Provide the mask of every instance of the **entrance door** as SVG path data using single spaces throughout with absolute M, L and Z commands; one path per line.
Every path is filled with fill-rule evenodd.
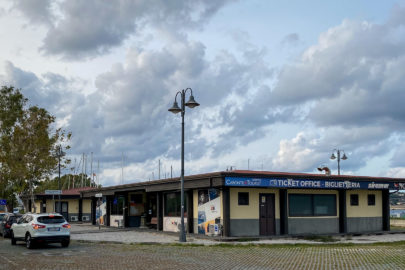
M 55 202 L 55 208 L 57 213 L 59 213 L 64 216 L 65 219 L 68 220 L 68 202 L 60 202 L 61 208 L 61 212 L 59 209 L 59 202 Z
M 274 194 L 260 194 L 259 196 L 260 214 L 259 212 L 260 218 L 259 222 L 260 224 L 260 235 L 274 235 L 275 233 L 275 201 Z

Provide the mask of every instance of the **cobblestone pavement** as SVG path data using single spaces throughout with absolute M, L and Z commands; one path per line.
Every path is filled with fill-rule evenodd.
M 388 244 L 355 245 L 351 244 L 301 245 L 229 245 L 199 246 L 187 244 L 183 245 L 163 244 L 121 244 L 72 241 L 71 245 L 67 248 L 63 248 L 56 244 L 41 247 L 31 250 L 26 249 L 22 242 L 17 242 L 17 246 L 11 246 L 9 239 L 0 239 L 0 270 L 27 269 L 95 269 L 99 270 L 108 269 L 234 269 L 384 269 L 405 269 L 405 242 L 400 242 Z
M 71 239 L 75 240 L 79 240 L 99 242 L 138 243 L 178 243 L 178 233 L 156 232 L 155 230 L 127 228 L 121 229 L 106 227 L 101 227 L 100 229 L 96 226 L 85 224 L 72 224 Z M 386 242 L 405 241 L 405 231 L 397 231 L 396 233 L 368 234 L 353 236 L 348 235 L 340 236 L 333 236 L 333 239 L 341 243 L 371 243 Z M 252 239 L 249 241 L 245 238 L 243 242 L 228 242 L 228 243 L 237 245 L 258 244 L 305 244 L 322 243 L 322 239 L 321 237 L 308 240 L 308 238 L 280 237 L 275 237 L 271 238 L 263 238 L 259 240 Z M 192 234 L 187 234 L 187 241 L 196 244 L 215 245 L 221 242 L 215 240 L 211 237 L 203 237 Z

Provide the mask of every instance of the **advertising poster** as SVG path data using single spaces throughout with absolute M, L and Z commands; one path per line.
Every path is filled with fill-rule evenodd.
M 180 232 L 181 218 L 179 217 L 164 217 L 163 220 L 163 230 L 165 231 L 176 232 Z M 188 227 L 187 224 L 187 218 L 184 219 L 184 224 L 186 232 Z
M 98 202 L 97 200 L 96 217 L 96 223 L 102 225 L 106 225 L 106 215 L 107 217 L 106 208 L 106 197 L 102 197 Z
M 198 190 L 198 233 L 208 235 L 218 235 L 220 232 L 219 227 L 220 229 L 220 220 L 221 216 L 220 207 L 220 191 L 217 189 L 206 189 L 204 190 Z M 213 224 L 215 226 L 209 226 Z

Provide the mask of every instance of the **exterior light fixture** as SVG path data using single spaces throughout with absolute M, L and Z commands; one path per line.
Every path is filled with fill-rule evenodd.
M 177 92 L 175 96 L 175 100 L 172 107 L 168 111 L 176 114 L 181 112 L 182 122 L 181 148 L 181 224 L 180 229 L 179 242 L 186 242 L 186 238 L 184 222 L 184 122 L 185 106 L 192 108 L 199 106 L 200 104 L 195 101 L 191 88 L 187 88 Z M 177 99 L 179 93 L 181 97 L 181 107 L 178 106 Z M 185 103 L 185 96 L 188 91 L 190 92 L 189 100 Z
M 346 155 L 345 154 L 344 150 L 336 149 L 334 149 L 332 154 L 330 158 L 330 159 L 335 160 L 333 159 L 337 159 L 338 167 L 338 175 L 340 175 L 340 160 L 346 160 L 348 159 Z M 341 153 L 343 153 L 343 155 L 341 158 Z M 335 155 L 336 152 L 337 158 Z

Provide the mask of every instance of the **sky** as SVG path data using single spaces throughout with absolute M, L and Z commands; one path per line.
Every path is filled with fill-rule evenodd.
M 13 0 L 0 0 L 0 85 L 11 85 L 20 88 L 31 104 L 46 108 L 57 119 L 54 128 L 61 128 L 73 134 L 67 156 L 73 161 L 63 173 L 81 173 L 84 153 L 88 175 L 92 169 L 101 185 L 106 186 L 157 179 L 180 175 L 181 116 L 168 112 L 178 91 L 191 88 L 199 107 L 185 110 L 185 175 L 237 169 L 317 173 L 320 166 L 327 166 L 337 175 L 337 161 L 329 158 L 337 148 L 349 158 L 341 161 L 341 174 L 392 177 L 405 177 L 405 1 L 333 1 L 207 0 Z

